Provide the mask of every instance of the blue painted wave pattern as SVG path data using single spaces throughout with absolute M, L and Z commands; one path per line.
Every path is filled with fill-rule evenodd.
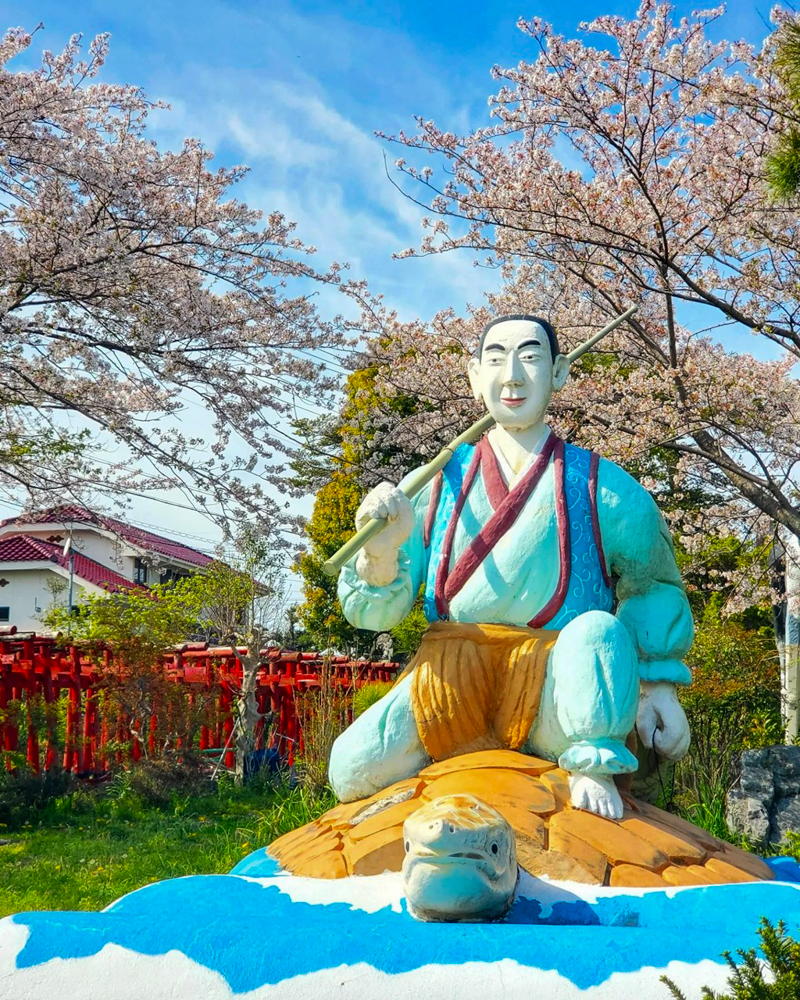
M 555 970 L 582 990 L 605 982 L 613 972 L 635 972 L 647 966 L 663 969 L 674 958 L 691 964 L 707 959 L 719 962 L 722 951 L 755 946 L 760 917 L 783 918 L 793 928 L 800 924 L 800 886 L 775 882 L 703 887 L 688 890 L 602 898 L 591 904 L 576 898 L 545 908 L 535 899 L 518 898 L 504 924 L 424 924 L 390 907 L 369 913 L 340 902 L 321 904 L 295 902 L 276 885 L 230 875 L 184 877 L 155 884 L 122 898 L 103 913 L 26 913 L 12 918 L 31 930 L 17 961 L 18 968 L 29 968 L 56 958 L 80 958 L 95 955 L 110 942 L 144 955 L 162 955 L 176 949 L 197 963 L 221 974 L 236 994 L 301 975 L 362 962 L 389 974 L 408 972 L 429 964 L 460 965 L 469 960 L 488 962 L 510 959 L 536 970 Z M 265 852 L 257 852 L 236 868 L 264 871 Z M 233 927 L 247 927 L 247 934 L 230 932 Z

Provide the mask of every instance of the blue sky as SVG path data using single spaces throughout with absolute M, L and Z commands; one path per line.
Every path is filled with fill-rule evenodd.
M 188 135 L 199 137 L 226 163 L 247 163 L 253 169 L 239 191 L 248 202 L 266 210 L 279 209 L 298 223 L 298 235 L 319 248 L 320 261 L 345 260 L 406 315 L 427 314 L 440 307 L 478 301 L 494 277 L 484 270 L 476 272 L 467 253 L 424 261 L 392 261 L 392 253 L 418 242 L 420 210 L 394 189 L 384 173 L 383 152 L 392 160 L 399 151 L 374 137 L 373 132 L 413 128 L 413 116 L 419 113 L 457 131 L 487 122 L 486 100 L 496 87 L 489 74 L 493 64 L 510 65 L 533 54 L 532 44 L 516 29 L 517 17 L 543 16 L 565 33 L 574 34 L 578 22 L 601 13 L 633 14 L 633 0 L 566 3 L 537 0 L 495 0 L 489 3 L 423 2 L 297 2 L 248 0 L 184 2 L 60 2 L 0 2 L 5 26 L 45 23 L 32 48 L 59 49 L 73 32 L 112 34 L 111 53 L 103 73 L 106 79 L 141 84 L 151 97 L 169 101 L 173 111 L 153 115 L 152 134 L 162 145 L 175 145 Z M 731 5 L 717 33 L 760 40 L 769 11 L 739 0 Z M 696 3 L 678 3 L 678 13 L 688 13 Z
M 186 136 L 199 137 L 225 164 L 247 163 L 252 169 L 238 192 L 249 203 L 266 211 L 278 209 L 297 222 L 299 237 L 319 247 L 319 263 L 349 260 L 353 276 L 366 277 L 404 316 L 427 315 L 446 305 L 462 310 L 467 302 L 478 303 L 495 278 L 491 272 L 474 268 L 468 255 L 393 262 L 392 253 L 419 242 L 421 211 L 394 189 L 384 172 L 384 151 L 391 162 L 396 153 L 372 133 L 412 129 L 416 113 L 460 132 L 487 122 L 486 98 L 496 89 L 489 73 L 493 64 L 510 65 L 533 56 L 532 44 L 516 29 L 517 17 L 543 16 L 566 34 L 574 34 L 578 23 L 602 13 L 634 14 L 634 0 L 581 0 L 571 3 L 537 0 L 491 0 L 487 3 L 347 0 L 334 3 L 242 0 L 65 2 L 58 0 L 0 2 L 3 27 L 46 25 L 35 37 L 29 64 L 43 48 L 59 51 L 72 33 L 82 32 L 86 41 L 100 31 L 111 31 L 111 51 L 101 78 L 141 85 L 150 97 L 170 102 L 173 111 L 153 114 L 151 134 L 161 146 L 175 146 Z M 767 32 L 769 5 L 735 0 L 713 34 L 759 42 Z M 211 540 L 215 532 L 200 516 L 143 501 L 136 509 L 139 519 Z M 702 4 L 681 2 L 675 5 L 681 15 Z

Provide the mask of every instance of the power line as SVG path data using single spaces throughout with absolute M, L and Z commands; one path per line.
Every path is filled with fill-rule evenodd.
M 336 364 L 333 364 L 330 360 L 314 358 L 314 356 L 311 349 L 303 348 L 297 348 L 297 350 L 302 352 L 315 360 L 321 360 L 326 366 L 348 376 L 353 374 L 354 369 L 347 369 L 337 363 L 342 359 L 336 358 Z M 318 351 L 323 351 L 326 349 L 321 348 L 317 348 Z
M 189 511 L 195 513 L 211 518 L 211 513 L 202 509 L 179 503 L 162 498 L 149 495 L 128 489 L 119 489 L 118 492 L 137 497 L 150 501 Z M 276 530 L 282 534 L 294 535 L 299 538 L 303 537 L 298 531 L 279 526 Z M 8 500 L 3 502 L 21 511 L 26 509 L 24 505 Z M 186 534 L 184 537 L 193 537 L 205 541 L 212 541 L 211 539 Z M 160 526 L 149 525 L 161 531 L 168 530 Z M 138 524 L 134 519 L 128 518 L 132 524 Z M 145 522 L 138 522 L 140 526 L 145 526 Z M 180 532 L 174 534 L 185 534 Z

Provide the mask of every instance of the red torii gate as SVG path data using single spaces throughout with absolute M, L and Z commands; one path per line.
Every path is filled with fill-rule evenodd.
M 115 661 L 112 649 L 91 650 L 60 644 L 56 638 L 17 633 L 13 626 L 0 635 L 0 747 L 5 751 L 6 767 L 14 767 L 14 756 L 20 754 L 20 728 L 25 729 L 25 760 L 33 772 L 51 768 L 59 758 L 64 769 L 81 774 L 107 770 L 112 759 L 122 762 L 124 744 L 133 742 L 129 755 L 134 762 L 142 757 L 145 739 L 149 755 L 159 751 L 156 733 L 165 713 L 172 730 L 179 730 L 177 746 L 194 744 L 196 727 L 192 717 L 201 693 L 205 696 L 205 717 L 199 722 L 198 750 L 220 750 L 228 768 L 233 766 L 234 699 L 241 680 L 241 666 L 234 649 L 190 642 L 164 654 L 153 668 L 177 695 L 183 719 L 168 717 L 178 711 L 173 703 L 160 706 L 155 696 L 148 718 L 129 719 L 120 707 L 111 708 L 112 694 L 125 676 L 125 664 Z M 262 650 L 256 690 L 259 712 L 272 715 L 271 741 L 292 764 L 296 747 L 303 745 L 296 693 L 319 690 L 325 684 L 347 696 L 367 682 L 392 681 L 402 667 L 398 663 L 354 661 L 344 656 L 322 657 L 319 653 L 269 649 Z M 264 744 L 263 720 L 257 733 L 257 749 Z M 38 716 L 40 705 L 45 711 L 44 733 Z M 61 724 L 59 710 L 66 716 Z

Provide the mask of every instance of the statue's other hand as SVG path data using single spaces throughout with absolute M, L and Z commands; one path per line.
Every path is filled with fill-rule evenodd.
M 678 700 L 675 685 L 667 682 L 646 683 L 642 684 L 637 718 L 637 729 L 639 737 L 646 748 L 654 748 L 659 755 L 667 760 L 676 761 L 684 757 L 690 745 L 690 732 L 687 718 Z

